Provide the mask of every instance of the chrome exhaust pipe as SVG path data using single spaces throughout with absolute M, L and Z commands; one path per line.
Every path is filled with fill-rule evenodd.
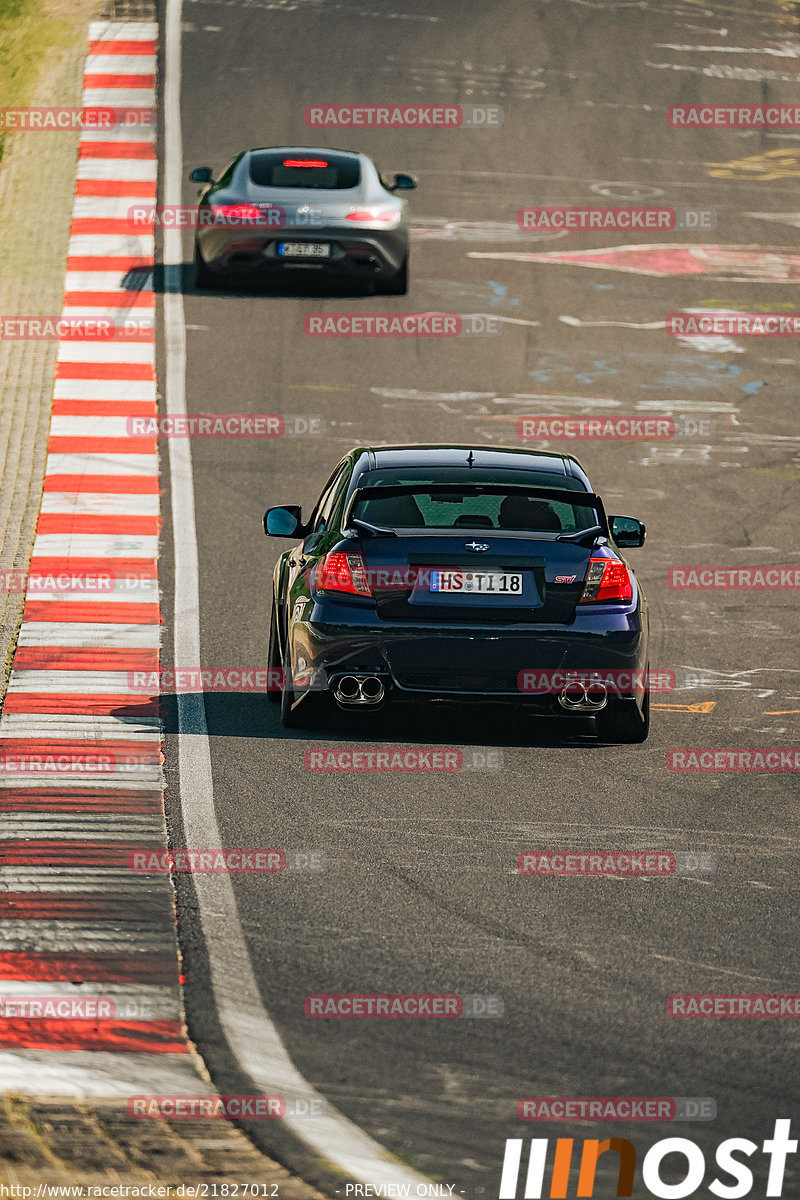
M 383 702 L 385 695 L 384 683 L 375 675 L 357 675 L 351 674 L 342 676 L 338 679 L 333 690 L 334 698 L 340 707 L 356 707 L 377 706 Z
M 558 697 L 558 702 L 565 711 L 572 713 L 579 713 L 591 715 L 600 711 L 607 705 L 607 689 L 604 683 L 596 682 L 588 685 L 576 680 L 565 685 Z

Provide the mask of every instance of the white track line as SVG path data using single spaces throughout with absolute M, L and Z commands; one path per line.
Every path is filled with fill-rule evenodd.
M 249 956 L 229 876 L 194 876 L 194 883 L 208 954 L 212 990 L 222 1030 L 241 1070 L 266 1094 L 308 1098 L 317 1095 L 292 1062 L 276 1028 L 265 1010 Z M 175 661 L 186 667 L 200 667 L 199 570 L 190 439 L 168 439 L 175 562 Z M 355 1179 L 371 1185 L 430 1185 L 430 1180 L 391 1157 L 383 1147 L 326 1102 L 323 1115 L 312 1122 L 286 1116 L 283 1123 L 314 1153 Z M 218 848 L 222 843 L 215 812 L 209 740 L 203 696 L 178 696 L 179 785 L 186 844 Z M 185 382 L 186 354 L 184 309 L 181 291 L 182 244 L 179 230 L 164 231 L 165 294 L 166 408 L 172 417 L 186 414 Z M 164 111 L 165 122 L 164 203 L 181 204 L 183 170 L 180 101 L 181 42 L 181 0 L 166 0 Z

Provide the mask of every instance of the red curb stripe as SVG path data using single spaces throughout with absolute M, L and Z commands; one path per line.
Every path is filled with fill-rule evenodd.
M 79 143 L 79 158 L 136 159 L 156 160 L 156 153 L 152 142 L 129 141 L 125 142 L 104 142 L 87 140 Z
M 67 893 L 21 892 L 0 894 L 0 913 L 6 919 L 29 920 L 62 920 L 98 922 L 107 920 L 130 921 L 134 912 L 136 921 L 150 922 L 167 919 L 174 920 L 174 912 L 171 902 L 163 892 L 146 896 L 139 891 L 127 893 L 115 888 L 113 896 L 106 892 L 75 892 Z
M 154 365 L 147 363 L 114 363 L 92 362 L 57 362 L 56 367 L 56 378 L 61 379 L 124 380 L 143 380 L 150 381 L 155 379 Z
M 32 840 L 7 840 L 2 842 L 4 862 L 8 865 L 51 865 L 65 867 L 126 868 L 130 852 L 134 850 L 151 850 L 160 854 L 164 848 L 159 844 L 151 844 L 144 840 L 141 845 L 126 841 L 117 843 L 87 842 L 36 839 Z
M 162 795 L 160 789 L 153 791 L 128 789 L 80 788 L 49 789 L 23 788 L 0 788 L 0 812 L 38 812 L 71 813 L 92 812 L 123 813 L 129 815 L 148 815 L 162 812 Z
M 93 739 L 33 737 L 24 736 L 0 738 L 0 764 L 8 758 L 39 756 L 67 756 L 72 759 L 95 754 L 109 755 L 124 760 L 130 757 L 148 764 L 159 764 L 161 760 L 160 742 L 123 739 Z
M 129 40 L 112 38 L 89 41 L 89 55 L 107 55 L 111 54 L 128 55 L 147 54 L 152 55 L 156 53 L 156 40 Z
M 25 605 L 23 615 L 25 621 L 107 624 L 161 624 L 160 606 L 157 604 L 114 602 L 108 604 L 77 601 L 73 602 L 28 600 Z M 5 704 L 6 709 L 11 696 L 8 695 Z
M 156 648 L 96 647 L 18 646 L 13 663 L 13 670 L 99 670 L 158 671 L 159 653 Z
M 134 437 L 130 436 L 121 438 L 99 437 L 51 436 L 48 442 L 48 452 L 53 453 L 105 453 L 128 454 L 156 453 L 157 445 L 156 438 Z
M 39 534 L 71 533 L 76 534 L 106 534 L 111 533 L 135 535 L 151 535 L 160 533 L 161 517 L 154 515 L 143 515 L 129 516 L 114 514 L 45 513 L 40 515 L 37 530 Z
M 80 892 L 62 893 L 28 892 L 0 893 L 0 914 L 6 919 L 29 920 L 62 920 L 98 922 L 107 920 L 130 921 L 133 912 L 137 921 L 149 922 L 165 919 L 174 920 L 174 912 L 171 903 L 164 893 L 144 897 L 140 891 L 127 893 L 115 889 L 113 896 L 106 892 Z
M 23 693 L 14 691 L 8 693 L 4 705 L 4 711 L 10 713 L 54 714 L 85 716 L 95 715 L 135 717 L 140 716 L 161 716 L 159 698 L 144 695 L 132 698 L 130 694 L 82 694 Z
M 174 955 L 156 955 L 143 952 L 129 955 L 115 954 L 78 954 L 68 957 L 54 953 L 0 952 L 0 980 L 27 981 L 52 981 L 154 984 L 178 986 L 177 962 Z
M 88 89 L 107 88 L 152 88 L 155 84 L 155 75 L 151 73 L 121 74 L 107 74 L 85 73 L 83 77 L 83 86 Z
M 153 307 L 155 300 L 155 293 L 151 290 L 130 290 L 121 289 L 114 291 L 72 291 L 64 294 L 64 307 L 72 307 L 77 306 L 128 309 L 132 307 Z M 140 341 L 146 340 L 139 336 L 135 340 Z
M 151 198 L 155 200 L 157 193 L 157 186 L 155 181 L 132 181 L 124 180 L 77 180 L 75 196 L 114 197 L 131 197 L 132 199 Z
M 135 574 L 140 577 L 157 578 L 157 570 L 156 559 L 151 557 L 124 557 L 126 558 L 75 556 L 65 554 L 57 556 L 35 556 L 30 559 L 29 574 L 49 575 L 68 571 L 72 576 L 91 575 L 113 572 L 123 574 Z
M 146 1022 L 109 1021 L 101 1023 L 89 1020 L 85 1021 L 0 1018 L 0 1047 L 65 1051 L 79 1051 L 150 1052 L 186 1054 L 189 1050 L 183 1039 L 183 1028 L 181 1022 L 161 1020 Z
M 139 268 L 153 269 L 153 259 L 140 256 L 129 256 L 99 255 L 73 255 L 67 258 L 67 271 L 88 270 L 108 271 L 115 270 L 125 271 Z
M 44 481 L 44 492 L 60 492 L 72 494 L 91 493 L 136 494 L 160 494 L 159 480 L 157 476 L 148 476 L 132 475 L 128 476 L 106 475 L 49 474 Z
M 121 218 L 85 217 L 77 217 L 72 220 L 70 228 L 70 236 L 88 235 L 129 235 L 138 234 L 142 235 L 152 233 L 154 226 L 152 221 L 135 223 L 126 217 Z
M 111 416 L 157 416 L 157 405 L 151 401 L 141 400 L 72 399 L 56 398 L 53 402 L 53 415 L 96 416 L 106 415 Z

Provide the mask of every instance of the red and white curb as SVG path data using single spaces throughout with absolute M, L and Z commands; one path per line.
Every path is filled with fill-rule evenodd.
M 64 340 L 58 347 L 43 502 L 29 568 L 32 575 L 133 572 L 140 581 L 135 592 L 29 591 L 0 726 L 0 1087 L 24 1094 L 113 1097 L 144 1091 L 202 1093 L 209 1090 L 195 1071 L 182 1026 L 173 898 L 168 878 L 134 874 L 126 865 L 132 847 L 162 848 L 165 844 L 160 720 L 157 699 L 132 692 L 128 672 L 158 668 L 161 620 L 158 589 L 159 479 L 156 443 L 124 437 L 126 417 L 157 415 L 155 367 L 152 227 L 131 232 L 124 217 L 131 204 L 156 200 L 155 95 L 157 24 L 141 22 L 91 23 L 82 105 L 141 111 L 133 122 L 81 132 L 62 316 L 106 317 L 118 323 L 130 316 L 145 326 L 137 341 Z M 74 999 L 73 1017 L 18 1016 L 20 999 Z M 79 1001 L 103 997 L 115 1001 L 115 1019 L 87 1018 Z M 104 755 L 106 768 L 94 774 L 86 770 L 86 755 Z

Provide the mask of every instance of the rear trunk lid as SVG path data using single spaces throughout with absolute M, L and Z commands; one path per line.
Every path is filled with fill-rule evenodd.
M 569 624 L 573 620 L 593 547 L 528 535 L 464 530 L 455 537 L 452 533 L 409 531 L 397 536 L 363 537 L 359 544 L 380 618 L 387 621 L 416 621 L 440 624 Z

